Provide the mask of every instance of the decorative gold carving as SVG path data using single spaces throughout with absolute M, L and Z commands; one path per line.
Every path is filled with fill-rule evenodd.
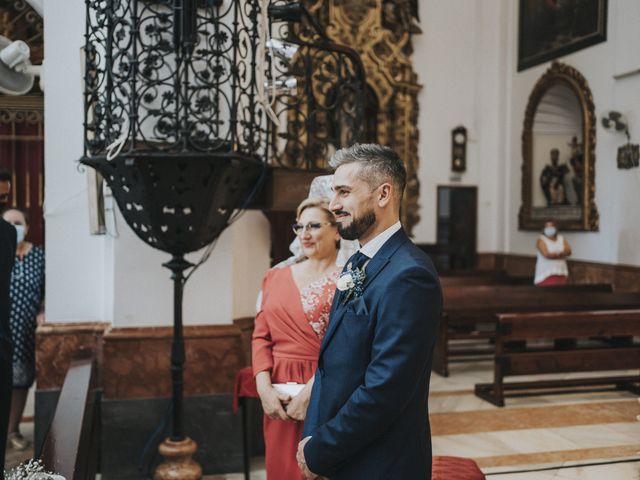
M 359 53 L 365 68 L 367 82 L 377 98 L 377 126 L 375 142 L 393 147 L 405 162 L 408 178 L 403 207 L 403 223 L 409 234 L 419 219 L 418 141 L 419 135 L 417 126 L 418 114 L 418 94 L 421 88 L 412 67 L 412 56 L 411 35 L 420 31 L 413 22 L 416 6 L 409 0 L 396 1 L 382 0 L 307 0 L 307 8 L 321 20 L 329 37 L 335 42 L 351 46 Z
M 554 220 L 561 230 L 578 230 L 597 231 L 599 227 L 599 216 L 595 201 L 595 146 L 596 142 L 595 111 L 593 97 L 587 81 L 579 71 L 568 65 L 558 62 L 553 62 L 551 66 L 538 81 L 530 95 L 525 114 L 522 138 L 522 203 L 519 213 L 519 230 L 541 230 L 546 220 Z M 550 88 L 557 85 L 564 85 L 569 87 L 575 94 L 578 100 L 582 116 L 583 168 L 583 182 L 584 186 L 580 219 L 533 218 L 533 196 L 532 185 L 538 185 L 538 179 L 533 179 L 533 129 L 536 112 L 541 101 Z

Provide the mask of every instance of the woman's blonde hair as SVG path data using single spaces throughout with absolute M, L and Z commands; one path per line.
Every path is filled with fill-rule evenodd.
M 330 199 L 326 197 L 316 197 L 314 198 L 308 198 L 302 201 L 297 208 L 296 218 L 299 219 L 303 211 L 309 208 L 318 208 L 325 211 L 327 215 L 328 220 L 335 223 L 335 217 L 333 213 L 329 207 Z

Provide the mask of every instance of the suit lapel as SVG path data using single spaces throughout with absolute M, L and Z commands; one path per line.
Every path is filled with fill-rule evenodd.
M 397 249 L 409 239 L 402 228 L 392 236 L 381 248 L 366 266 L 366 277 L 364 285 L 365 295 L 366 290 L 376 277 L 389 262 L 390 259 Z M 329 325 L 322 342 L 320 350 L 320 356 L 323 353 L 342 320 L 349 304 L 349 302 L 342 304 L 343 292 L 337 290 L 332 304 Z

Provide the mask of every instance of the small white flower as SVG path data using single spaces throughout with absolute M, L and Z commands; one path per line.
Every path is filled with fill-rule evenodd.
M 337 289 L 341 291 L 345 291 L 351 289 L 355 286 L 351 273 L 346 273 L 341 276 L 340 277 L 337 282 Z

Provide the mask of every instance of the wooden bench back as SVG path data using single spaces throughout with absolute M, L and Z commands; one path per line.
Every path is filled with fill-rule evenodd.
M 498 314 L 498 336 L 496 341 L 505 342 L 519 340 L 601 337 L 626 336 L 631 336 L 640 334 L 640 308 L 630 310 L 615 310 L 531 313 L 513 314 Z
M 533 279 L 526 277 L 512 277 L 489 275 L 463 275 L 461 276 L 440 276 L 440 282 L 443 287 L 468 286 L 497 285 L 533 285 Z
M 640 333 L 640 309 L 630 310 L 551 312 L 528 314 L 499 314 L 496 336 L 496 363 L 500 365 L 501 375 L 520 375 L 638 369 L 640 365 L 640 344 L 630 342 L 616 343 L 605 343 L 583 347 L 576 347 L 565 350 L 541 350 L 534 347 L 518 348 L 510 351 L 506 342 L 522 340 L 604 337 L 631 337 Z
M 451 316 L 455 314 L 466 314 L 470 315 L 499 313 L 550 311 L 608 309 L 619 309 L 640 308 L 640 293 L 616 293 L 582 290 L 562 290 L 537 288 L 531 289 L 516 286 L 512 287 L 462 287 L 450 295 L 444 294 L 444 311 Z

